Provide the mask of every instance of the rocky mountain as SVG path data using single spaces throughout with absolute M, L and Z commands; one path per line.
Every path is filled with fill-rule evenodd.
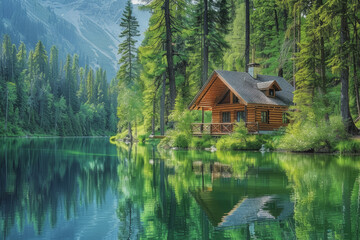
M 0 35 L 9 34 L 14 42 L 18 44 L 21 40 L 29 47 L 33 48 L 38 40 L 42 40 L 48 50 L 54 45 L 58 46 L 61 57 L 64 60 L 66 52 L 72 54 L 76 53 L 80 55 L 80 64 L 88 64 L 93 67 L 101 66 L 107 70 L 109 78 L 114 77 L 118 68 L 118 45 L 121 41 L 118 36 L 121 31 L 119 24 L 126 0 L 23 0 L 19 1 L 15 0 L 0 0 Z M 138 5 L 134 5 L 134 14 L 137 18 L 139 22 L 141 35 L 138 40 L 138 45 L 142 41 L 148 22 L 150 16 L 149 12 L 139 10 Z

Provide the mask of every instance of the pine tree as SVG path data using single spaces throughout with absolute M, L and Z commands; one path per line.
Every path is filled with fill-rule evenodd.
M 89 69 L 86 82 L 87 101 L 87 103 L 92 104 L 90 103 L 95 103 L 95 99 L 96 97 L 94 89 L 95 88 L 94 77 L 94 73 L 92 69 L 90 67 L 90 71 Z
M 59 88 L 59 69 L 58 48 L 57 50 L 56 46 L 52 46 L 50 52 L 49 72 L 49 80 L 52 93 L 56 96 L 58 96 L 59 92 L 58 88 Z
M 33 61 L 35 73 L 38 74 L 42 73 L 44 74 L 44 78 L 46 79 L 48 74 L 48 60 L 47 53 L 45 49 L 45 47 L 41 41 L 39 41 L 36 46 L 35 49 L 33 57 Z
M 119 53 L 121 56 L 119 62 L 121 65 L 117 77 L 119 80 L 119 89 L 122 89 L 122 94 L 129 97 L 126 101 L 119 97 L 118 102 L 118 109 L 117 113 L 119 117 L 121 122 L 127 122 L 129 133 L 130 138 L 132 141 L 131 124 L 132 120 L 133 122 L 132 113 L 132 107 L 128 105 L 130 101 L 131 96 L 136 94 L 131 91 L 138 83 L 138 78 L 136 70 L 136 60 L 135 51 L 136 53 L 135 43 L 138 41 L 135 39 L 139 34 L 138 27 L 139 27 L 138 23 L 135 17 L 132 12 L 132 4 L 130 0 L 128 0 L 121 21 L 120 25 L 123 29 L 119 37 L 123 39 L 123 42 L 119 46 Z M 102 72 L 101 71 L 97 73 L 97 79 L 100 79 L 98 86 L 99 93 L 98 96 L 99 99 L 104 99 L 104 89 L 101 85 Z M 128 109 L 128 111 L 124 111 L 124 109 Z
M 85 103 L 87 99 L 86 90 L 86 77 L 84 68 L 80 67 L 79 72 L 79 76 L 80 82 L 79 89 L 77 93 L 77 96 L 79 100 L 80 105 Z
M 17 91 L 16 106 L 19 111 L 19 116 L 21 120 L 25 118 L 26 99 L 25 82 L 26 71 L 27 65 L 27 61 L 26 59 L 27 55 L 26 51 L 26 47 L 24 43 L 21 43 L 16 56 L 17 60 L 16 70 L 17 74 L 16 89 Z
M 121 44 L 119 44 L 119 49 L 118 54 L 122 55 L 119 61 L 120 66 L 120 70 L 118 72 L 118 79 L 120 79 L 120 82 L 124 82 L 128 86 L 132 85 L 136 76 L 136 56 L 135 58 L 136 49 L 135 45 L 137 41 L 136 38 L 139 34 L 138 28 L 139 26 L 137 21 L 132 11 L 132 4 L 130 0 L 128 0 L 121 20 L 120 26 L 123 30 L 119 36 L 123 40 Z

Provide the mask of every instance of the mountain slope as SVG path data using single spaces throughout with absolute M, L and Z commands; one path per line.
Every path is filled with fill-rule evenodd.
M 119 22 L 125 5 L 125 1 L 115 0 L 28 0 L 24 0 L 20 3 L 12 0 L 5 0 L 0 6 L 1 12 L 6 12 L 5 9 L 11 9 L 7 16 L 1 18 L 0 26 L 3 25 L 3 29 L 0 29 L 0 34 L 9 33 L 15 42 L 22 41 L 34 48 L 34 39 L 42 40 L 48 49 L 53 45 L 57 46 L 62 54 L 69 53 L 76 53 L 80 55 L 80 64 L 88 64 L 93 67 L 101 66 L 108 71 L 108 77 L 114 77 L 118 67 L 117 63 L 119 58 L 117 54 L 118 45 L 121 40 L 118 36 L 121 30 L 119 26 Z M 149 17 L 150 13 L 138 10 L 137 6 L 134 6 L 134 15 L 140 16 L 139 21 L 141 35 L 138 39 L 140 43 L 143 38 L 143 34 L 147 27 Z M 22 15 L 22 22 L 27 22 L 29 26 L 25 28 L 16 25 L 16 16 Z M 29 27 L 32 32 L 23 34 Z M 60 56 L 64 59 L 66 56 Z

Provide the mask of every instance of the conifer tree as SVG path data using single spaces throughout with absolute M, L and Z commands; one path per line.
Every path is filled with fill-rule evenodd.
M 119 61 L 120 67 L 117 76 L 119 80 L 119 87 L 122 91 L 122 96 L 132 97 L 137 94 L 131 91 L 135 89 L 138 82 L 138 78 L 136 70 L 136 51 L 135 45 L 137 41 L 135 38 L 139 35 L 138 27 L 139 27 L 138 23 L 132 11 L 132 4 L 130 0 L 128 0 L 121 21 L 120 26 L 123 30 L 119 37 L 123 39 L 123 42 L 119 45 L 119 49 L 118 53 L 122 56 Z M 123 124 L 127 122 L 129 134 L 130 139 L 132 140 L 132 126 L 131 122 L 135 119 L 132 118 L 133 113 L 132 108 L 129 104 L 134 102 L 129 99 L 125 100 L 119 96 L 118 103 L 118 110 L 117 114 L 120 119 L 119 121 L 119 125 Z M 98 97 L 103 99 L 103 88 L 99 84 L 99 89 L 100 93 Z M 98 72 L 100 80 L 102 76 L 102 72 Z M 129 111 L 124 111 L 126 109 Z
M 58 87 L 59 69 L 58 49 L 55 47 L 57 46 L 52 46 L 50 52 L 49 72 L 49 81 L 52 92 L 56 97 L 59 94 L 58 89 L 59 85 Z
M 45 49 L 45 47 L 41 41 L 38 41 L 37 45 L 36 45 L 34 53 L 33 58 L 34 69 L 36 74 L 43 73 L 44 75 L 45 80 L 46 78 L 48 73 L 47 70 L 48 65 L 47 60 L 48 60 L 47 53 Z
M 138 28 L 139 26 L 135 16 L 133 16 L 132 5 L 131 1 L 128 0 L 121 20 L 120 26 L 123 30 L 119 36 L 123 40 L 121 44 L 119 44 L 119 50 L 118 52 L 121 56 L 119 61 L 120 69 L 117 76 L 120 81 L 120 83 L 124 82 L 126 86 L 132 85 L 134 80 L 136 77 L 136 62 L 135 64 L 136 59 L 135 55 L 137 51 L 135 45 L 137 41 L 136 38 L 139 34 Z
M 25 118 L 26 91 L 25 90 L 25 77 L 27 65 L 26 54 L 26 47 L 24 43 L 21 43 L 16 56 L 17 60 L 16 70 L 18 77 L 17 76 L 16 87 L 17 92 L 16 95 L 17 95 L 16 100 L 16 106 L 19 111 L 19 116 L 21 120 Z
M 90 70 L 88 72 L 86 83 L 87 101 L 87 103 L 92 104 L 90 103 L 95 103 L 95 97 L 96 97 L 94 92 L 94 73 L 92 68 L 90 68 Z

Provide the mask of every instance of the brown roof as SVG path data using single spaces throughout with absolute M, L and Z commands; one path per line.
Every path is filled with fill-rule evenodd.
M 214 75 L 217 74 L 220 80 L 224 82 L 227 85 L 231 87 L 235 94 L 239 95 L 246 103 L 265 104 L 275 105 L 288 106 L 293 104 L 293 93 L 294 89 L 284 78 L 280 77 L 271 76 L 263 75 L 258 75 L 257 80 L 247 73 L 243 72 L 227 71 L 222 71 L 218 70 L 213 72 L 213 73 L 208 80 L 200 90 L 195 97 L 189 106 L 190 109 L 195 103 L 202 93 L 207 87 Z M 268 97 L 258 88 L 258 84 L 261 86 L 268 86 L 270 83 L 273 84 L 276 82 L 281 90 L 276 92 L 276 97 Z

